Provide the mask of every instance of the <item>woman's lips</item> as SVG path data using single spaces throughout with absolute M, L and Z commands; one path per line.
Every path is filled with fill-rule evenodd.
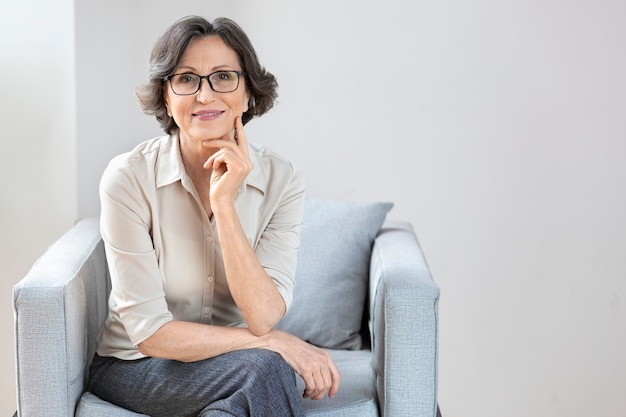
M 193 114 L 193 116 L 201 120 L 206 121 L 217 119 L 219 117 L 224 113 L 224 111 L 216 110 L 203 110 L 197 112 Z

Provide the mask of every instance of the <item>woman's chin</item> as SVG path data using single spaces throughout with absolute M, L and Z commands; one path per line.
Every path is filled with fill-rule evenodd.
M 220 139 L 224 139 L 224 137 L 228 137 L 232 136 L 234 128 L 229 129 L 213 127 L 212 128 L 192 129 L 188 132 L 183 134 L 191 138 L 197 138 L 202 141 L 215 140 Z

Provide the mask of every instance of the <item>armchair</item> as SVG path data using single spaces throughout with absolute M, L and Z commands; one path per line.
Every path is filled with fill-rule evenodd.
M 437 412 L 437 353 L 439 289 L 434 282 L 411 226 L 405 222 L 388 220 L 379 228 L 390 205 L 385 208 L 364 253 L 367 257 L 364 297 L 358 310 L 359 331 L 348 338 L 354 343 L 346 348 L 327 344 L 342 374 L 341 392 L 332 400 L 303 400 L 307 416 L 344 417 L 382 416 L 387 417 L 434 417 Z M 110 281 L 97 219 L 91 218 L 79 221 L 46 251 L 13 289 L 18 417 L 108 417 L 136 417 L 141 415 L 108 403 L 85 391 L 87 372 L 106 315 Z M 345 262 L 345 258 L 325 261 L 324 256 L 338 256 L 337 248 L 333 247 L 332 230 L 323 231 L 306 223 L 325 222 L 328 215 L 347 221 L 356 217 L 343 211 L 348 203 L 308 202 L 305 211 L 301 252 L 310 259 L 299 259 L 298 275 L 307 262 L 332 267 L 332 262 Z M 323 317 L 312 316 L 330 327 L 314 325 L 313 335 L 310 325 L 298 320 L 312 311 L 303 301 L 300 307 L 292 309 L 280 326 L 315 342 L 315 337 L 324 337 L 340 328 L 344 320 L 332 319 L 334 308 Z M 329 255 L 318 255 L 319 247 L 314 241 L 321 234 L 328 238 L 324 244 Z M 294 304 L 308 297 L 294 293 Z

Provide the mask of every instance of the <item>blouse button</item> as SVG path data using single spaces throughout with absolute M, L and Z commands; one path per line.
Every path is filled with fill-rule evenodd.
M 213 242 L 213 238 L 212 236 L 208 236 L 207 239 L 206 239 L 208 243 L 212 243 Z

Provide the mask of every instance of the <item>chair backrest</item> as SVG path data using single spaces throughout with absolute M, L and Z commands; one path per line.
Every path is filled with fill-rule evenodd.
M 15 343 L 18 410 L 20 417 L 69 417 L 74 415 L 77 402 L 84 391 L 88 368 L 92 358 L 100 331 L 107 314 L 107 306 L 110 283 L 103 244 L 100 236 L 98 220 L 93 218 L 79 221 L 47 250 L 26 275 L 13 289 L 13 304 L 15 320 Z

